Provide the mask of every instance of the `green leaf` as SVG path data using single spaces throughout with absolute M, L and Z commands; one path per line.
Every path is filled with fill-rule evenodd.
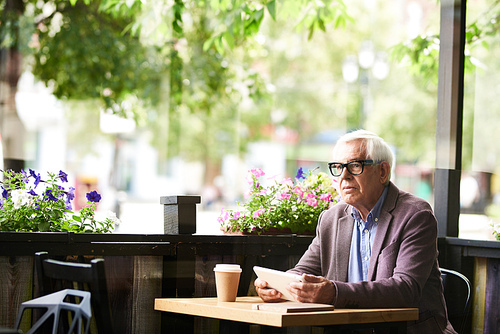
M 266 4 L 267 9 L 273 20 L 276 21 L 276 2 L 277 1 L 273 0 Z
M 313 38 L 314 30 L 314 23 L 309 26 L 308 40 L 311 40 Z
M 48 222 L 41 222 L 38 226 L 38 227 L 41 232 L 45 232 L 49 231 L 50 225 L 50 223 Z
M 183 33 L 183 29 L 182 28 L 178 23 L 178 21 L 173 21 L 172 26 L 175 32 L 180 33 L 178 34 L 182 34 Z
M 317 22 L 320 29 L 324 32 L 326 31 L 326 28 L 324 22 L 321 18 L 318 18 Z
M 223 35 L 223 37 L 225 41 L 231 50 L 232 49 L 233 49 L 235 45 L 234 38 L 233 34 L 229 33 L 230 32 L 225 32 Z
M 205 52 L 209 50 L 214 43 L 214 42 L 216 38 L 215 36 L 212 36 L 203 43 L 203 51 Z
M 224 50 L 222 40 L 222 35 L 219 35 L 214 41 L 214 45 L 216 49 L 219 54 L 224 54 Z

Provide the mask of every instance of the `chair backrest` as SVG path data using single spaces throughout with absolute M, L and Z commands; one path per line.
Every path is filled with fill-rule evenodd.
M 459 333 L 464 333 L 471 302 L 471 284 L 468 278 L 460 272 L 453 270 L 442 268 L 440 268 L 444 292 L 446 299 L 449 316 L 451 323 L 455 319 L 459 320 L 459 328 L 455 328 Z M 452 282 L 452 277 L 457 278 Z M 457 323 L 453 324 L 456 327 Z
M 112 318 L 109 300 L 103 259 L 93 259 L 90 264 L 82 263 L 67 262 L 49 259 L 47 252 L 39 252 L 35 254 L 35 269 L 37 274 L 40 293 L 43 296 L 66 288 L 90 291 L 93 317 L 95 320 L 98 333 L 113 334 Z

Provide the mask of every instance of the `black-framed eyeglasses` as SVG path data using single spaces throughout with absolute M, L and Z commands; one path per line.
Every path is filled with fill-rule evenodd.
M 355 160 L 344 164 L 337 162 L 329 162 L 328 165 L 330 171 L 333 176 L 337 177 L 341 175 L 345 166 L 351 175 L 359 175 L 363 173 L 365 165 L 377 165 L 381 163 L 381 161 L 367 160 Z

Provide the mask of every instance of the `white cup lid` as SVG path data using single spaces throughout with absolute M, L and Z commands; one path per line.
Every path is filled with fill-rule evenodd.
M 215 268 L 213 269 L 214 271 L 229 272 L 241 272 L 242 270 L 239 264 L 216 264 Z

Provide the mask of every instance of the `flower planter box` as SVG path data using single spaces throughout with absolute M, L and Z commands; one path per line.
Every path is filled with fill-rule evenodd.
M 223 233 L 227 235 L 287 235 L 292 234 L 303 235 L 314 236 L 316 232 L 312 231 L 305 231 L 301 233 L 293 233 L 290 228 L 284 228 L 280 229 L 273 227 L 268 227 L 270 228 L 262 229 L 256 229 L 250 232 L 244 231 L 224 231 L 223 229 Z

